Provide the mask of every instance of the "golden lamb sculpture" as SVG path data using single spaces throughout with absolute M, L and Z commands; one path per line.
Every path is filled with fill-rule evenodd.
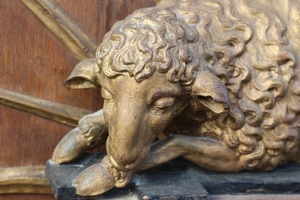
M 106 143 L 107 154 L 102 161 L 86 169 L 74 181 L 79 195 L 93 195 L 100 194 L 114 187 L 123 187 L 128 183 L 135 172 L 153 167 L 178 157 L 182 157 L 208 169 L 224 172 L 233 172 L 258 169 L 270 170 L 289 161 L 300 161 L 299 145 L 300 123 L 299 119 L 300 105 L 300 69 L 299 65 L 300 39 L 300 1 L 281 1 L 225 0 L 161 0 L 156 7 L 138 10 L 122 21 L 116 23 L 106 35 L 96 54 L 96 58 L 83 61 L 78 64 L 65 84 L 70 88 L 81 89 L 101 86 L 104 103 L 103 109 L 80 120 L 79 127 L 71 131 L 63 138 L 54 151 L 52 159 L 57 163 L 68 162 L 78 157 L 89 148 Z M 160 140 L 154 143 L 159 134 Z

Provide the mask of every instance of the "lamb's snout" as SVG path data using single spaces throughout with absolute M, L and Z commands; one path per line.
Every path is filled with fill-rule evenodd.
M 135 169 L 145 157 L 148 151 L 145 151 L 145 150 L 144 146 L 132 146 L 132 148 L 128 147 L 129 148 L 119 148 L 123 146 L 118 144 L 116 140 L 112 145 L 110 140 L 108 140 L 107 148 L 107 152 L 109 160 L 112 166 L 118 170 L 123 171 L 130 171 Z M 151 146 L 151 143 L 148 145 Z

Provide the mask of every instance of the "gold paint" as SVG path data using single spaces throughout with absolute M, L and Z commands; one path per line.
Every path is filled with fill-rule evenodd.
M 79 156 L 90 147 L 106 143 L 107 155 L 102 162 L 94 165 L 82 172 L 76 179 L 77 193 L 84 196 L 100 194 L 114 187 L 123 187 L 128 183 L 135 172 L 147 169 L 181 156 L 190 161 L 212 170 L 226 172 L 257 169 L 270 170 L 291 160 L 300 162 L 299 140 L 300 82 L 298 53 L 300 49 L 299 31 L 300 1 L 295 1 L 205 0 L 157 0 L 158 6 L 137 11 L 114 26 L 96 52 L 96 58 L 81 62 L 76 68 L 65 84 L 71 88 L 80 89 L 101 85 L 104 102 L 103 109 L 80 120 L 79 127 L 68 133 L 55 150 L 52 158 L 57 163 L 68 162 Z M 153 144 L 157 135 L 161 140 Z
M 48 194 L 52 194 L 52 192 L 49 184 L 45 177 L 45 167 L 43 166 L 36 166 L 32 167 L 18 167 L 4 168 L 0 168 L 0 194 L 11 193 L 33 193 Z

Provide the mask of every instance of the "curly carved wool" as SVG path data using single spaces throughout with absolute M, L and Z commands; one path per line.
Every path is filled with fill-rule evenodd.
M 58 146 L 53 155 L 53 159 L 58 163 L 69 161 L 78 156 L 90 146 L 106 141 L 107 155 L 101 165 L 99 180 L 92 183 L 90 175 L 94 168 L 88 170 L 75 181 L 78 185 L 77 192 L 83 195 L 92 195 L 102 193 L 114 186 L 121 187 L 126 186 L 134 172 L 146 169 L 180 156 L 212 170 L 233 172 L 246 169 L 251 170 L 255 169 L 270 170 L 291 160 L 300 162 L 299 143 L 299 117 L 300 107 L 299 56 L 300 44 L 299 35 L 300 15 L 299 11 L 300 5 L 297 1 L 271 3 L 267 1 L 233 0 L 179 0 L 173 1 L 161 0 L 156 7 L 138 10 L 123 20 L 116 23 L 106 35 L 96 54 L 96 60 L 90 59 L 79 64 L 65 84 L 72 88 L 86 88 L 102 86 L 102 95 L 105 100 L 103 110 L 90 117 L 83 118 L 79 124 L 80 129 L 66 136 Z M 109 180 L 109 187 L 100 183 L 100 179 Z M 73 150 L 67 153 L 65 149 L 70 144 L 74 145 Z M 158 135 L 162 140 L 152 144 Z M 86 133 L 92 128 L 93 134 Z
M 282 17 L 256 2 L 255 7 L 251 7 L 251 2 L 207 1 L 183 1 L 172 7 L 168 1 L 166 9 L 163 4 L 157 7 L 139 10 L 114 26 L 112 30 L 105 37 L 97 52 L 98 64 L 107 76 L 112 77 L 128 71 L 138 81 L 142 81 L 156 71 L 166 74 L 166 78 L 172 82 L 180 81 L 185 87 L 193 82 L 193 71 L 208 70 L 223 81 L 229 91 L 232 103 L 229 114 L 212 119 L 206 118 L 197 132 L 198 136 L 212 134 L 216 137 L 241 154 L 241 163 L 247 169 L 261 168 L 266 169 L 271 169 L 286 162 L 298 151 L 299 129 L 298 115 L 300 107 L 298 93 L 292 89 L 297 88 L 298 78 L 297 47 L 292 46 L 288 39 L 287 24 Z M 289 97 L 294 101 L 286 101 Z

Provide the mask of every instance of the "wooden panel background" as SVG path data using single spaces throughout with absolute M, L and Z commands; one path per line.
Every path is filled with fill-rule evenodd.
M 74 67 L 78 62 L 26 6 L 17 0 L 0 0 L 0 42 L 1 46 L 0 55 L 0 88 L 28 95 L 55 102 L 69 105 L 94 111 L 100 109 L 102 105 L 102 101 L 99 90 L 95 90 L 75 91 L 67 89 L 63 86 L 63 82 L 68 76 Z M 12 108 L 0 104 L 0 144 L 1 148 L 0 153 L 0 167 L 27 166 L 44 165 L 47 159 L 49 159 L 56 144 L 71 127 L 55 122 Z M 84 30 L 99 43 L 100 43 L 104 35 L 116 21 L 121 20 L 136 9 L 155 5 L 154 0 L 56 0 L 78 24 Z M 54 199 L 53 195 L 38 195 L 11 194 L 7 195 L 0 195 L 0 200 L 13 200 L 18 199 L 22 200 L 49 199 Z

